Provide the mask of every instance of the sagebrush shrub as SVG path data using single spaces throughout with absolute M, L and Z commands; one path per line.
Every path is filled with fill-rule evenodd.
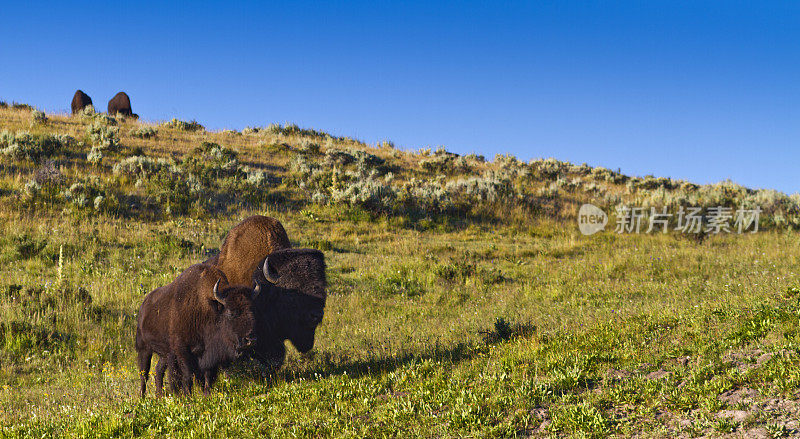
M 117 118 L 107 114 L 103 113 L 96 113 L 93 106 L 88 106 L 84 108 L 80 114 L 81 118 L 98 124 L 109 126 L 116 126 L 118 123 Z
M 241 175 L 241 171 L 236 151 L 212 142 L 203 142 L 200 146 L 195 148 L 189 155 L 184 158 L 181 167 L 189 174 L 194 175 L 207 185 L 212 181 L 217 179 Z
M 5 130 L 0 135 L 0 154 L 14 159 L 21 160 L 25 159 L 34 161 L 53 156 L 65 147 L 74 143 L 74 138 L 64 135 L 37 134 L 33 135 L 25 131 L 15 133 Z
M 48 120 L 48 119 L 45 113 L 41 111 L 37 110 L 33 110 L 31 113 L 32 121 L 33 124 L 45 124 Z
M 93 145 L 104 149 L 115 150 L 119 147 L 118 129 L 109 127 L 109 126 L 99 121 L 95 121 L 87 126 L 86 131 Z
M 53 161 L 46 161 L 45 163 L 34 171 L 33 179 L 40 185 L 52 184 L 57 185 L 61 183 L 63 179 L 63 176 L 60 170 Z
M 205 130 L 204 126 L 194 120 L 187 122 L 174 118 L 168 122 L 165 122 L 161 125 L 168 128 L 178 129 L 178 130 L 190 132 L 203 131 Z
M 180 171 L 174 162 L 163 158 L 155 159 L 144 156 L 128 157 L 120 161 L 113 166 L 113 173 L 125 175 L 135 179 L 142 178 L 149 178 L 163 172 L 167 172 L 173 174 L 180 172 Z
M 130 136 L 142 139 L 149 139 L 157 137 L 157 130 L 151 127 L 145 126 L 134 129 L 129 132 Z
M 87 161 L 93 164 L 93 165 L 97 165 L 101 164 L 104 157 L 103 148 L 95 145 L 96 146 L 92 146 L 86 157 Z

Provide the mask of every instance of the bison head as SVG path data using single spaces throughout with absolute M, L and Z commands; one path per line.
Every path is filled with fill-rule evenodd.
M 267 362 L 280 364 L 283 360 L 283 341 L 288 339 L 298 351 L 305 353 L 313 348 L 316 328 L 323 318 L 326 299 L 326 283 L 324 255 L 319 251 L 311 249 L 283 249 L 272 253 L 266 257 L 254 274 L 255 284 L 261 287 L 264 292 L 256 304 L 257 331 L 259 335 L 258 350 Z
M 261 287 L 257 286 L 253 289 L 242 287 L 234 287 L 220 288 L 220 280 L 216 281 L 212 291 L 218 323 L 217 330 L 219 331 L 218 335 L 228 340 L 228 349 L 235 347 L 235 356 L 239 355 L 245 350 L 253 346 L 256 340 L 255 327 L 256 320 L 253 311 L 253 302 L 260 295 Z

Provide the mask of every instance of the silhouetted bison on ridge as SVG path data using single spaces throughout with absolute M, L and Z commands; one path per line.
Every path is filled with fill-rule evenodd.
M 84 108 L 88 106 L 93 105 L 91 98 L 80 89 L 75 92 L 71 104 L 71 110 L 73 115 L 81 112 Z
M 277 219 L 260 215 L 255 215 L 247 218 L 232 228 L 225 237 L 219 254 L 204 262 L 215 266 L 224 272 L 231 286 L 236 285 L 252 286 L 252 277 L 254 272 L 267 255 L 278 250 L 291 247 L 288 236 L 283 226 Z
M 152 354 L 156 353 L 160 357 L 156 367 L 156 395 L 162 395 L 164 371 L 169 368 L 172 387 L 176 389 L 179 378 L 183 393 L 187 395 L 191 393 L 193 378 L 201 384 L 204 394 L 208 394 L 217 377 L 219 367 L 227 365 L 253 344 L 255 319 L 253 312 L 253 300 L 258 298 L 260 288 L 230 287 L 223 273 L 210 265 L 196 264 L 184 271 L 171 283 L 154 290 L 144 298 L 137 319 L 136 346 L 140 376 L 141 396 L 145 395 Z
M 322 320 L 327 296 L 326 269 L 324 256 L 320 251 L 312 249 L 283 249 L 272 253 L 264 259 L 257 270 L 252 275 L 253 282 L 260 288 L 261 292 L 254 302 L 256 344 L 251 354 L 269 369 L 277 369 L 283 364 L 285 357 L 284 341 L 289 340 L 299 352 L 305 353 L 313 349 L 316 328 Z
M 129 97 L 125 92 L 118 92 L 108 103 L 107 111 L 109 115 L 113 116 L 119 113 L 125 116 L 133 116 L 133 114 Z

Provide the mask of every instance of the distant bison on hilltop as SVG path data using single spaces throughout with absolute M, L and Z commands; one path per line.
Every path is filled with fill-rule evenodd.
M 219 367 L 228 364 L 254 343 L 255 318 L 253 312 L 253 300 L 259 297 L 260 288 L 230 287 L 222 272 L 210 265 L 196 264 L 184 271 L 171 283 L 154 290 L 145 297 L 138 313 L 135 347 L 138 353 L 138 363 L 141 397 L 145 395 L 152 354 L 156 353 L 160 357 L 156 367 L 156 395 L 162 395 L 164 371 L 168 368 L 173 389 L 177 389 L 178 379 L 184 394 L 190 395 L 194 378 L 202 385 L 204 394 L 208 394 L 217 377 Z
M 133 116 L 130 100 L 129 96 L 124 92 L 119 92 L 109 101 L 107 110 L 109 115 L 121 114 L 127 116 Z
M 262 291 L 254 301 L 255 329 L 256 343 L 252 355 L 269 370 L 275 370 L 283 364 L 285 357 L 284 341 L 288 339 L 299 352 L 305 353 L 313 349 L 316 328 L 322 321 L 327 294 L 326 269 L 323 252 L 312 249 L 289 249 L 277 250 L 265 258 L 253 275 L 253 283 Z
M 222 270 L 231 285 L 252 286 L 252 277 L 254 272 L 267 255 L 278 250 L 291 247 L 288 236 L 283 226 L 277 219 L 260 215 L 255 215 L 245 219 L 230 230 L 224 239 L 218 255 L 204 262 L 213 265 Z
M 80 89 L 75 92 L 71 104 L 71 110 L 73 115 L 81 112 L 84 108 L 93 104 L 92 99 Z

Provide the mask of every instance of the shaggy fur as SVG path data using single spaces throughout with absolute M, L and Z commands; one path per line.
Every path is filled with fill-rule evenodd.
M 285 357 L 284 341 L 288 339 L 299 352 L 306 353 L 313 348 L 316 328 L 323 318 L 326 299 L 326 282 L 324 254 L 314 249 L 284 249 L 270 254 L 266 259 L 270 265 L 272 272 L 278 276 L 277 282 L 273 283 L 267 280 L 263 273 L 263 260 L 253 274 L 253 281 L 261 288 L 261 293 L 254 303 L 256 322 L 256 345 L 252 355 L 269 369 L 277 369 L 283 364 Z
M 131 116 L 133 115 L 129 96 L 124 92 L 118 92 L 108 103 L 107 111 L 109 115 L 113 116 L 119 113 L 125 116 Z
M 291 247 L 288 236 L 283 226 L 277 219 L 259 215 L 255 215 L 244 220 L 229 231 L 224 239 L 219 255 L 204 262 L 215 266 L 224 272 L 231 285 L 253 286 L 252 279 L 253 273 L 267 255 L 277 250 Z
M 145 396 L 146 386 L 152 354 L 160 355 L 155 378 L 157 395 L 162 395 L 164 371 L 169 368 L 173 389 L 177 389 L 179 379 L 184 394 L 190 394 L 194 377 L 203 388 L 203 392 L 207 394 L 216 379 L 219 367 L 227 365 L 253 343 L 255 319 L 253 312 L 253 299 L 258 297 L 258 292 L 245 287 L 229 287 L 223 272 L 209 265 L 197 264 L 190 267 L 169 284 L 154 290 L 146 296 L 140 308 L 137 321 L 136 344 L 141 385 L 141 397 Z M 219 280 L 218 295 L 213 294 L 214 286 Z
M 71 110 L 73 115 L 78 113 L 82 111 L 86 107 L 93 104 L 91 98 L 81 90 L 77 90 L 74 95 L 71 104 Z

